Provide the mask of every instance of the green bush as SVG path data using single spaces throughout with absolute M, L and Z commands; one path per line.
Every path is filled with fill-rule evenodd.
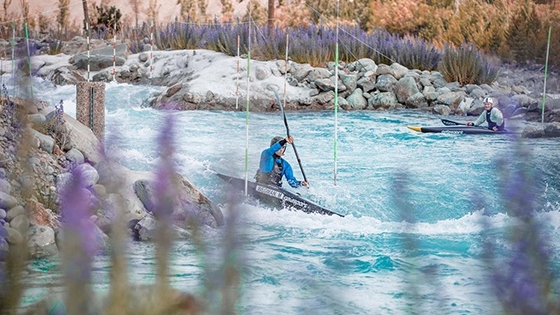
M 448 82 L 458 82 L 462 85 L 471 84 L 490 84 L 495 81 L 499 74 L 499 70 L 498 67 L 492 66 L 472 44 L 463 44 L 460 48 L 456 49 L 448 45 L 445 46 L 438 69 Z

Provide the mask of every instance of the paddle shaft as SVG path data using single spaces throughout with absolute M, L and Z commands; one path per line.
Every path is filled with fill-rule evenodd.
M 286 128 L 287 136 L 288 137 L 290 137 L 290 133 L 286 115 L 282 103 L 275 90 L 274 93 L 276 97 L 282 112 L 284 123 Z M 295 144 L 292 142 L 291 144 L 293 148 L 297 160 L 304 179 L 307 183 L 307 179 L 300 160 Z

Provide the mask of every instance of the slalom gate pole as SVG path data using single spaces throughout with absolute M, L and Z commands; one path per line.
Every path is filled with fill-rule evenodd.
M 154 23 L 152 20 L 150 27 L 150 60 L 149 77 L 152 78 L 153 72 L 153 55 L 154 37 Z
M 87 55 L 87 81 L 90 82 L 90 39 L 89 22 L 86 22 L 86 37 Z
M 245 156 L 245 186 L 244 193 L 246 197 L 248 193 L 248 149 L 249 143 L 248 145 L 249 133 L 249 119 L 250 97 L 249 93 L 250 87 L 250 70 L 251 48 L 251 1 L 249 1 L 249 15 L 248 19 L 249 23 L 248 38 L 247 66 L 247 80 L 246 103 L 246 133 Z
M 551 27 L 552 29 L 551 25 L 549 28 L 548 35 L 548 39 L 546 57 L 545 65 L 544 82 L 544 86 L 542 102 L 542 115 L 541 123 L 544 124 L 545 101 L 546 99 L 546 88 L 547 74 L 548 62 L 550 45 L 551 37 Z
M 112 78 L 113 82 L 116 82 L 116 45 L 117 41 L 116 36 L 116 24 L 113 29 L 113 61 Z
M 240 68 L 240 37 L 238 34 L 237 39 L 237 54 L 236 59 L 237 57 L 236 68 L 236 107 L 234 108 L 238 109 L 239 107 L 239 88 Z
M 27 22 L 25 22 L 24 25 L 26 39 L 27 49 L 27 54 L 29 70 L 30 82 L 30 95 L 32 99 L 33 97 L 33 93 L 32 74 L 32 67 L 30 57 L 31 57 L 29 41 L 28 29 Z
M 337 118 L 338 112 L 338 73 L 339 63 L 338 65 L 339 57 L 338 37 L 339 35 L 338 14 L 338 10 L 339 0 L 337 0 L 337 9 L 336 32 L 335 57 L 335 76 L 334 105 L 334 157 L 333 155 L 334 161 L 334 172 L 333 177 L 335 187 L 337 184 L 337 167 L 338 159 L 337 155 L 338 133 L 338 116 Z

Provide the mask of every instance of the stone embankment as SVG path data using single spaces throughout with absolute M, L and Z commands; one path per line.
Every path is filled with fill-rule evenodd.
M 92 223 L 90 233 L 100 248 L 104 247 L 116 216 L 121 215 L 128 224 L 129 234 L 139 240 L 152 240 L 156 226 L 152 210 L 155 198 L 153 188 L 155 176 L 152 172 L 134 172 L 109 160 L 100 150 L 101 145 L 91 130 L 71 117 L 64 114 L 59 106 L 55 109 L 43 103 L 3 98 L 0 103 L 0 261 L 4 260 L 11 245 L 26 248 L 30 257 L 37 258 L 54 255 L 59 253 L 61 229 L 65 222 L 61 210 L 61 192 L 72 183 L 73 174 L 80 173 L 83 180 L 82 201 L 88 208 L 89 214 L 85 219 Z M 223 224 L 222 212 L 217 208 L 187 180 L 177 175 L 177 206 L 172 215 L 176 237 L 189 237 L 189 225 L 196 221 L 201 227 L 215 228 Z M 67 206 L 66 210 L 75 211 Z

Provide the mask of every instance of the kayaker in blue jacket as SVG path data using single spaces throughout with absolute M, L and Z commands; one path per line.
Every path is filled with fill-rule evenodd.
M 488 129 L 496 131 L 502 131 L 505 129 L 505 125 L 503 115 L 501 111 L 497 108 L 493 107 L 494 103 L 494 98 L 486 97 L 483 101 L 486 110 L 482 112 L 475 122 L 467 122 L 466 125 L 470 126 L 475 125 L 473 126 L 478 126 L 486 121 L 488 126 Z
M 299 181 L 294 177 L 292 168 L 290 164 L 282 158 L 285 152 L 288 143 L 293 143 L 293 137 L 291 136 L 285 138 L 278 136 L 272 139 L 269 148 L 262 151 L 260 161 L 259 168 L 255 177 L 257 182 L 271 185 L 282 186 L 282 179 L 285 175 L 287 181 L 290 186 L 296 188 L 300 186 L 307 186 L 309 185 L 307 181 Z

